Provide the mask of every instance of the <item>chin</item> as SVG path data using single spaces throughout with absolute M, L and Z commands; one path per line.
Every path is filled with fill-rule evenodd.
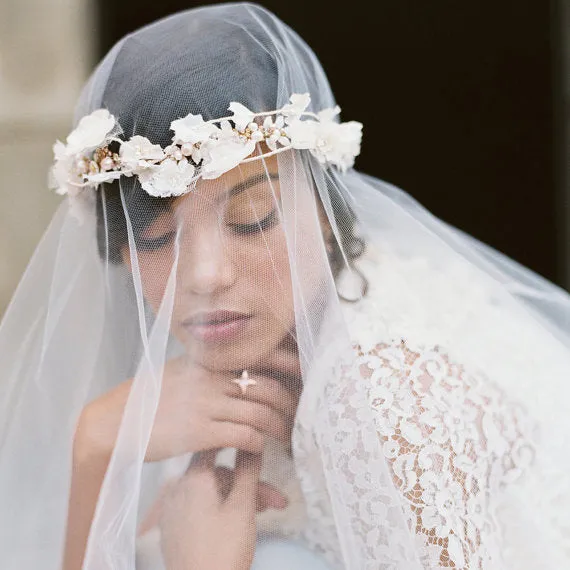
M 279 343 L 282 335 L 275 335 L 275 338 L 270 338 L 266 335 L 260 338 L 245 338 L 238 341 L 223 343 L 198 343 L 193 339 L 185 343 L 188 355 L 193 361 L 207 369 L 215 371 L 240 371 L 250 366 L 262 364 L 264 357 L 272 351 Z

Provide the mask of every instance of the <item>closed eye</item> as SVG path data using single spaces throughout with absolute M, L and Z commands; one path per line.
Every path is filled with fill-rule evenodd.
M 176 235 L 176 231 L 174 230 L 155 238 L 145 238 L 139 235 L 135 237 L 137 249 L 141 251 L 150 251 L 159 249 L 171 243 Z
M 270 214 L 261 220 L 255 222 L 250 224 L 228 224 L 232 229 L 236 233 L 240 235 L 247 235 L 257 233 L 270 228 L 277 222 L 278 218 L 277 213 L 277 209 L 274 209 Z

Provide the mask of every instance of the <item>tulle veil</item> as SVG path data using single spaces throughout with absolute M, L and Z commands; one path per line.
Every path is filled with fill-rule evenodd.
M 434 217 L 403 190 L 353 169 L 343 172 L 324 166 L 309 151 L 289 151 L 255 164 L 257 182 L 233 205 L 226 179 L 210 180 L 179 203 L 183 216 L 168 217 L 173 202 L 148 197 L 133 177 L 106 184 L 80 201 L 65 197 L 27 268 L 0 328 L 1 391 L 0 406 L 0 566 L 5 570 L 58 569 L 62 564 L 73 467 L 73 442 L 78 419 L 86 405 L 128 379 L 133 380 L 92 522 L 83 569 L 136 569 L 138 529 L 163 484 L 188 462 L 189 454 L 154 462 L 145 461 L 168 362 L 188 354 L 205 368 L 231 376 L 255 367 L 275 349 L 278 330 L 294 338 L 303 389 L 293 433 L 292 458 L 305 501 L 317 490 L 326 499 L 328 518 L 317 508 L 307 508 L 306 523 L 296 535 L 338 569 L 493 568 L 561 568 L 570 558 L 570 532 L 568 374 L 570 367 L 570 296 L 563 290 L 486 245 Z M 76 109 L 76 121 L 97 109 L 108 109 L 121 124 L 120 138 L 142 135 L 163 146 L 171 144 L 170 122 L 191 112 L 209 120 L 225 116 L 231 100 L 259 112 L 283 107 L 293 93 L 310 93 L 312 112 L 335 107 L 336 102 L 318 58 L 297 34 L 270 12 L 252 3 L 208 6 L 179 13 L 128 35 L 111 49 L 87 82 Z M 519 479 L 498 489 L 480 489 L 488 506 L 494 493 L 501 494 L 490 517 L 497 542 L 485 545 L 462 530 L 451 533 L 455 541 L 428 540 L 409 522 L 410 503 L 379 430 L 379 396 L 362 370 L 362 356 L 392 343 L 416 354 L 439 347 L 449 359 L 478 374 L 521 411 L 526 443 L 512 450 L 510 462 Z M 183 331 L 184 310 L 242 309 L 254 315 L 241 338 L 214 349 Z M 378 355 L 366 364 L 379 386 L 388 366 Z M 502 419 L 482 426 L 486 442 L 498 439 Z M 260 224 L 270 205 L 277 205 L 274 226 Z M 212 265 L 223 274 L 220 282 L 203 284 Z M 248 173 L 239 166 L 232 182 L 244 182 Z M 467 528 L 468 509 L 458 517 L 459 530 Z M 360 114 L 366 143 L 366 108 Z M 320 478 L 302 476 L 309 466 Z M 422 473 L 435 458 L 425 455 Z M 215 206 L 213 195 L 227 197 Z

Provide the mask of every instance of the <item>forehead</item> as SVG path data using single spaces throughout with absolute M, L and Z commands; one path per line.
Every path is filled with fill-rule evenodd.
M 196 194 L 217 202 L 223 201 L 242 194 L 249 189 L 263 187 L 264 183 L 267 182 L 267 188 L 270 192 L 276 181 L 278 170 L 278 161 L 276 156 L 272 156 L 267 158 L 240 164 L 216 179 L 209 180 L 199 179 L 196 185 L 195 191 L 187 195 Z

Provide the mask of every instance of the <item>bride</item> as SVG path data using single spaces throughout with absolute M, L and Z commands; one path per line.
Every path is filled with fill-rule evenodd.
M 570 295 L 530 271 L 431 215 L 400 189 L 352 169 L 361 144 L 361 122 L 342 122 L 325 74 L 311 49 L 289 28 L 264 8 L 248 3 L 211 6 L 178 13 L 124 37 L 102 61 L 81 93 L 74 131 L 54 148 L 53 187 L 65 198 L 28 267 L 0 329 L 2 399 L 0 406 L 0 565 L 1 569 L 257 570 L 303 568 L 314 570 L 510 569 L 565 568 L 570 561 L 570 513 L 568 379 L 570 364 Z

